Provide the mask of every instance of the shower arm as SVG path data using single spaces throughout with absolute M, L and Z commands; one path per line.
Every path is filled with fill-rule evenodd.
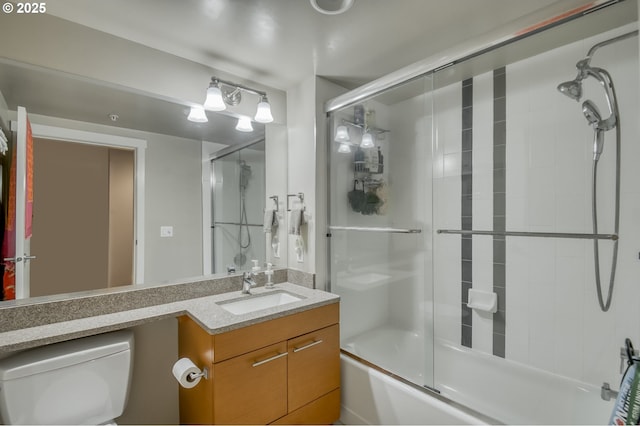
M 587 64 L 589 63 L 592 57 L 595 53 L 597 49 L 622 40 L 638 35 L 639 31 L 635 30 L 628 33 L 623 34 L 619 36 L 606 40 L 596 44 L 590 48 L 585 59 L 587 60 Z

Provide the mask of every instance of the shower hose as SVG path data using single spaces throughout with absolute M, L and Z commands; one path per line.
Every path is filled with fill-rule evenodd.
M 613 248 L 611 269 L 609 283 L 609 287 L 606 301 L 604 301 L 600 274 L 599 247 L 599 240 L 595 237 L 593 241 L 594 246 L 593 250 L 594 256 L 595 277 L 598 300 L 600 307 L 603 312 L 607 312 L 611 304 L 615 277 L 617 267 L 618 239 L 613 240 Z M 621 135 L 620 124 L 618 114 L 616 114 L 616 156 L 615 179 L 615 207 L 614 232 L 617 237 L 619 230 L 620 190 Z M 594 159 L 592 167 L 592 211 L 593 233 L 598 235 L 597 201 L 597 175 L 598 159 Z

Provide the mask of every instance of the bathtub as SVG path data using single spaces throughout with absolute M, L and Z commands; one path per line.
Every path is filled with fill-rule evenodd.
M 344 424 L 419 424 L 423 425 L 432 424 L 487 424 L 487 422 L 464 411 L 460 408 L 426 392 L 404 383 L 363 364 L 347 355 L 341 353 L 341 372 L 342 378 L 341 393 L 342 397 L 340 422 Z
M 345 424 L 484 424 L 493 423 L 522 424 L 607 424 L 614 402 L 600 399 L 600 388 L 479 352 L 457 347 L 447 343 L 437 343 L 435 348 L 436 366 L 434 385 L 440 391 L 440 395 L 405 383 L 366 365 L 345 353 L 341 354 L 342 382 L 342 401 L 341 422 Z

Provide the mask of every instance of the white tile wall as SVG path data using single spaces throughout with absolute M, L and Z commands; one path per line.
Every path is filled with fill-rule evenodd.
M 640 287 L 628 284 L 637 280 L 640 266 L 637 257 L 640 226 L 637 206 L 638 193 L 633 183 L 638 181 L 638 171 L 630 152 L 640 158 L 638 144 L 631 143 L 638 135 L 638 77 L 637 38 L 597 52 L 592 64 L 609 70 L 617 87 L 623 127 L 622 201 L 620 254 L 612 308 L 609 313 L 602 313 L 597 305 L 593 267 L 592 242 L 586 241 L 507 238 L 507 358 L 573 378 L 599 385 L 603 381 L 618 383 L 618 349 L 626 336 L 640 340 L 640 313 L 629 300 L 640 300 Z M 634 28 L 629 27 L 554 50 L 507 66 L 507 230 L 570 232 L 591 232 L 591 157 L 592 131 L 587 125 L 578 104 L 558 93 L 555 88 L 561 82 L 575 77 L 574 63 L 595 43 Z M 605 150 L 599 168 L 599 198 L 600 232 L 611 232 L 613 228 L 613 131 L 607 135 Z M 602 242 L 601 254 L 603 287 L 608 289 L 611 242 Z M 586 97 L 601 103 L 600 88 L 588 83 L 584 88 Z
M 636 306 L 640 296 L 640 261 L 637 256 L 640 251 L 640 170 L 637 166 L 640 155 L 638 108 L 638 39 L 634 38 L 598 51 L 591 64 L 609 69 L 618 92 L 622 129 L 622 185 L 619 260 L 612 307 L 608 313 L 601 312 L 596 299 L 592 241 L 506 237 L 506 358 L 568 377 L 598 385 L 605 381 L 616 383 L 620 381 L 618 352 L 626 336 L 640 344 L 640 311 Z M 545 53 L 507 66 L 507 120 L 506 229 L 520 231 L 569 232 L 591 233 L 591 164 L 593 135 L 577 103 L 559 93 L 555 86 L 576 76 L 575 65 L 593 44 L 636 28 L 635 24 Z M 435 91 L 434 97 L 435 149 L 434 198 L 434 228 L 460 228 L 460 180 L 447 169 L 460 151 L 461 82 Z M 490 73 L 474 77 L 473 229 L 492 229 L 492 169 L 490 128 L 493 92 L 489 90 L 491 77 Z M 434 258 L 436 337 L 460 344 L 460 238 L 452 236 L 436 235 Z M 598 199 L 601 232 L 613 232 L 614 132 L 606 134 L 606 147 L 599 166 Z M 491 270 L 482 265 L 490 259 L 491 246 L 488 238 L 473 237 L 473 288 L 484 288 L 491 280 Z M 473 315 L 473 349 L 491 352 L 490 330 L 481 316 Z M 605 296 L 609 281 L 611 242 L 601 242 L 601 272 Z M 587 81 L 584 88 L 586 98 L 593 98 L 605 115 L 600 88 Z M 437 173 L 438 160 L 445 164 L 441 173 Z
M 473 175 L 473 196 L 472 200 L 473 218 L 473 229 L 484 230 L 491 230 L 493 226 L 493 79 L 493 73 L 489 72 L 473 78 L 473 161 L 472 165 Z M 485 236 L 475 236 L 472 240 L 472 249 L 473 289 L 489 292 L 493 292 L 493 238 Z M 493 315 L 474 311 L 472 315 L 472 340 L 474 349 L 491 354 L 493 350 Z
M 437 164 L 445 164 L 445 158 L 450 155 L 459 156 L 461 152 L 462 104 L 462 92 L 461 83 L 438 89 L 433 93 L 434 117 L 434 190 L 433 229 L 461 229 L 461 182 L 460 173 L 456 176 L 447 175 L 445 167 L 439 168 Z M 436 340 L 446 340 L 459 344 L 461 339 L 461 245 L 459 237 L 434 233 L 434 323 L 435 329 L 434 333 Z

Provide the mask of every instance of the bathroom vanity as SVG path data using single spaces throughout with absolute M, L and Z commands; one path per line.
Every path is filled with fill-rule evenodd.
M 202 368 L 208 368 L 208 379 L 202 380 L 193 388 L 180 388 L 180 424 L 331 424 L 338 420 L 340 413 L 339 304 L 333 303 L 217 334 L 211 334 L 188 316 L 179 317 L 179 356 L 189 358 Z
M 133 327 L 164 319 L 178 318 L 180 352 L 177 358 L 188 357 L 200 368 L 207 368 L 210 375 L 187 393 L 181 388 L 180 403 L 181 423 L 332 423 L 339 418 L 340 395 L 339 350 L 338 336 L 339 296 L 306 287 L 307 283 L 294 284 L 286 279 L 298 280 L 295 271 L 277 270 L 274 279 L 275 289 L 264 288 L 264 276 L 258 278 L 259 287 L 252 289 L 252 295 L 241 294 L 242 275 L 211 277 L 156 286 L 133 286 L 96 291 L 70 298 L 63 297 L 42 299 L 31 303 L 14 302 L 5 304 L 0 310 L 0 357 L 22 350 Z

